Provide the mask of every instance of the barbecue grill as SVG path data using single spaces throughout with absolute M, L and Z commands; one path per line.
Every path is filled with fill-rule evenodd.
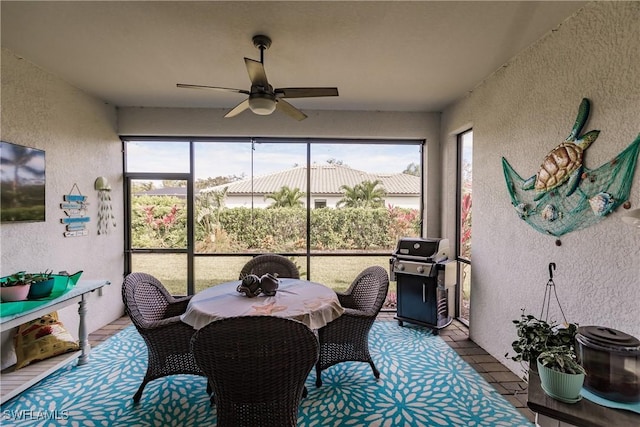
M 390 259 L 390 277 L 397 282 L 397 314 L 395 318 L 401 327 L 405 321 L 429 327 L 437 332 L 451 323 L 454 311 L 453 286 L 455 286 L 455 263 L 449 260 L 449 239 L 435 238 L 412 238 L 406 237 L 399 239 L 397 246 Z

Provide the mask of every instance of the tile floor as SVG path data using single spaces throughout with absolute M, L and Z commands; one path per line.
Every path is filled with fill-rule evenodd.
M 439 335 L 468 363 L 490 383 L 493 387 L 519 410 L 529 420 L 534 424 L 535 414 L 526 406 L 527 396 L 527 384 L 485 351 L 468 338 L 468 328 L 461 322 L 454 320 L 451 325 L 439 331 Z M 112 335 L 125 328 L 131 324 L 129 317 L 124 316 L 89 335 L 90 346 L 95 347 Z M 378 320 L 394 321 L 395 312 L 385 311 L 378 316 Z

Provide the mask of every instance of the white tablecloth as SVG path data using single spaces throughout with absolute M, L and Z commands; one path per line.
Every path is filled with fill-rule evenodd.
M 300 321 L 312 329 L 319 329 L 340 316 L 344 311 L 333 290 L 321 284 L 304 280 L 282 278 L 275 296 L 259 296 L 252 298 L 236 291 L 241 280 L 225 283 L 208 288 L 197 293 L 190 301 L 186 311 L 181 317 L 182 321 L 198 330 L 213 321 L 231 317 L 251 315 L 268 315 L 288 318 Z

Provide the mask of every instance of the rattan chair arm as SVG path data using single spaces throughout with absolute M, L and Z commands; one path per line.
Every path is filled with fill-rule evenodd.
M 337 320 L 343 317 L 369 318 L 373 317 L 376 315 L 375 310 L 361 310 L 349 308 L 345 308 L 345 310 L 343 313 Z
M 354 301 L 351 293 L 348 293 L 336 292 L 337 298 L 341 305 L 345 308 L 349 308 L 355 306 L 355 302 Z
M 167 308 L 165 312 L 164 318 L 169 318 L 183 314 L 186 310 L 189 302 L 192 296 L 187 296 L 185 297 L 177 298 L 173 298 L 173 300 L 170 300 Z
M 157 329 L 172 326 L 176 324 L 183 323 L 179 315 L 174 316 L 155 321 L 144 321 L 143 319 L 141 326 L 145 329 Z

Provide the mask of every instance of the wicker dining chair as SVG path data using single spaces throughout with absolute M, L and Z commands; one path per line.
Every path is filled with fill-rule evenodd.
M 216 405 L 218 427 L 277 427 L 296 426 L 299 405 L 305 390 L 304 383 L 318 358 L 318 341 L 312 330 L 299 321 L 271 316 L 242 316 L 217 320 L 198 330 L 191 339 L 192 351 L 198 364 L 208 377 L 213 387 L 212 403 Z
M 245 264 L 240 272 L 239 279 L 242 279 L 246 276 L 252 274 L 259 276 L 259 277 L 267 273 L 277 273 L 277 276 L 281 278 L 291 278 L 300 279 L 300 274 L 298 268 L 291 260 L 281 255 L 269 253 L 256 256 Z
M 189 374 L 205 376 L 196 363 L 190 348 L 190 340 L 195 331 L 192 327 L 181 321 L 180 315 L 184 313 L 191 297 L 173 298 L 159 280 L 151 275 L 144 273 L 131 273 L 125 277 L 122 289 L 122 296 L 126 312 L 144 340 L 148 351 L 148 364 L 145 376 L 139 388 L 133 398 L 135 404 L 139 402 L 145 387 L 150 381 L 170 375 L 183 374 Z M 212 390 L 209 384 L 207 391 Z
M 373 361 L 369 351 L 368 338 L 369 332 L 386 298 L 389 285 L 389 278 L 385 268 L 378 266 L 373 266 L 367 268 L 360 273 L 344 293 L 337 292 L 338 298 L 345 311 L 341 316 L 318 330 L 320 349 L 319 357 L 316 367 L 316 387 L 322 386 L 321 372 L 329 367 L 341 362 L 350 361 L 368 362 L 377 380 L 380 374 Z

